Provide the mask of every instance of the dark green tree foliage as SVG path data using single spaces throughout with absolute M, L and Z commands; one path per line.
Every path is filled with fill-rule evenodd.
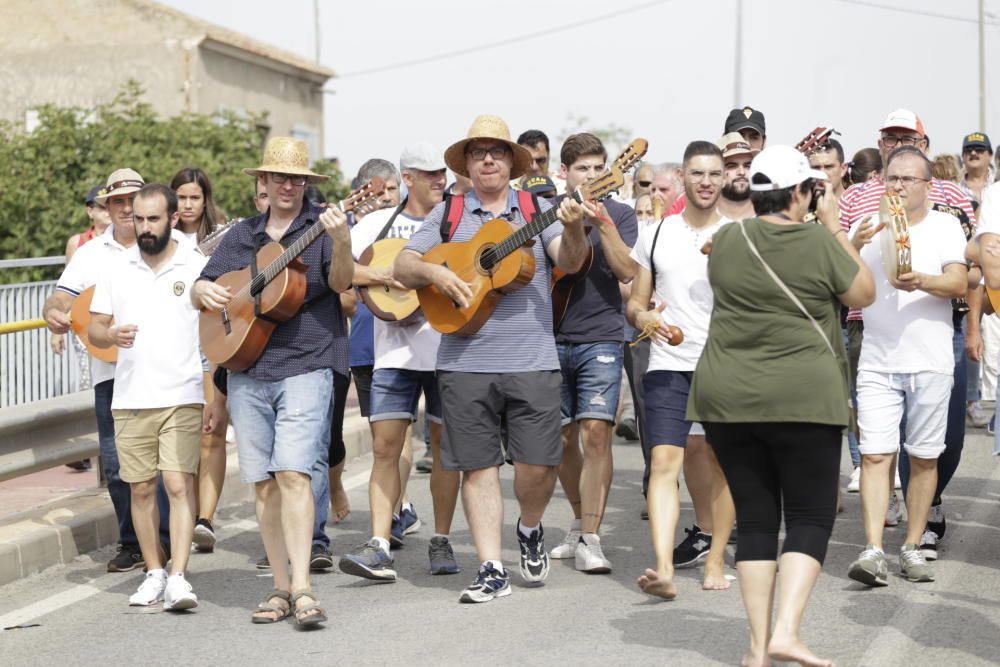
M 253 207 L 254 181 L 241 170 L 258 165 L 264 140 L 264 115 L 248 117 L 229 112 L 209 116 L 189 114 L 163 119 L 152 106 L 142 101 L 143 91 L 133 80 L 111 101 L 91 109 L 39 106 L 39 125 L 31 135 L 20 132 L 9 123 L 0 122 L 0 259 L 62 255 L 68 238 L 90 226 L 82 202 L 90 187 L 104 184 L 108 175 L 117 168 L 130 167 L 141 173 L 146 181 L 166 183 L 183 166 L 199 166 L 212 178 L 216 203 L 228 218 L 248 216 L 257 213 Z M 0 282 L 5 284 L 57 278 L 62 266 L 0 270 Z M 313 169 L 332 177 L 320 187 L 331 200 L 346 193 L 335 163 L 321 160 Z

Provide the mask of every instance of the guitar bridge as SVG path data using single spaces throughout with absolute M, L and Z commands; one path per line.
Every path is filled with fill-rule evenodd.
M 226 335 L 230 335 L 232 330 L 231 324 L 228 315 L 227 309 L 223 309 L 221 312 L 223 324 L 225 331 Z

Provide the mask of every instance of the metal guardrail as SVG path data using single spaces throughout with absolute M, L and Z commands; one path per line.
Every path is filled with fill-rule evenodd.
M 66 260 L 64 256 L 48 256 L 46 257 L 41 257 L 17 259 L 0 260 L 0 269 L 33 267 L 40 266 L 48 266 L 65 264 Z
M 74 461 L 94 457 L 99 453 L 93 391 L 89 390 L 6 408 L 0 412 L 0 482 Z
M 71 342 L 73 337 L 67 336 L 63 356 L 54 355 L 49 345 L 50 335 L 48 329 L 40 328 L 0 336 L 0 408 L 56 397 L 75 391 L 80 387 L 80 350 Z M 56 281 L 37 282 L 0 286 L 0 323 L 10 323 L 39 318 L 46 299 L 55 288 Z

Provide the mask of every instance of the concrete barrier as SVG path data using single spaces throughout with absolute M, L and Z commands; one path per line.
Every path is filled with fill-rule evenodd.
M 89 390 L 4 408 L 0 413 L 0 482 L 67 463 L 97 456 L 99 452 L 93 390 Z

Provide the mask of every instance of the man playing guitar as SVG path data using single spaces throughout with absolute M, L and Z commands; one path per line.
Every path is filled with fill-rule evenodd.
M 511 594 L 509 577 L 501 562 L 501 530 L 504 516 L 498 468 L 503 462 L 499 435 L 501 418 L 507 418 L 508 453 L 515 465 L 514 489 L 522 512 L 516 530 L 521 552 L 521 574 L 528 582 L 542 582 L 550 570 L 540 521 L 553 490 L 561 456 L 559 395 L 561 380 L 552 325 L 550 289 L 551 263 L 570 273 L 579 269 L 590 249 L 583 230 L 584 207 L 567 197 L 559 206 L 559 222 L 544 229 L 529 250 L 535 259 L 535 273 L 523 288 L 501 297 L 493 314 L 473 336 L 443 335 L 437 355 L 438 384 L 442 402 L 443 432 L 440 461 L 444 469 L 463 471 L 463 505 L 482 565 L 474 582 L 462 594 L 461 601 L 483 602 Z M 444 153 L 449 169 L 471 179 L 473 190 L 464 196 L 461 219 L 453 234 L 454 241 L 468 241 L 483 224 L 502 216 L 514 227 L 526 224 L 510 181 L 524 174 L 531 159 L 527 150 L 511 141 L 507 124 L 496 116 L 479 116 L 467 135 Z M 442 242 L 441 226 L 445 205 L 435 206 L 394 265 L 394 278 L 411 289 L 432 285 L 464 308 L 473 296 L 471 286 L 445 266 L 422 261 L 421 256 Z M 552 207 L 546 201 L 538 201 L 539 214 Z
M 306 183 L 327 180 L 309 169 L 305 141 L 276 136 L 268 141 L 261 167 L 243 170 L 267 189 L 269 211 L 236 224 L 216 249 L 191 292 L 195 306 L 221 312 L 234 296 L 229 289 L 213 282 L 227 272 L 240 270 L 256 261 L 256 253 L 267 241 L 279 241 L 286 246 L 309 231 L 311 225 L 322 224 L 326 231 L 299 255 L 307 267 L 305 301 L 289 320 L 278 323 L 260 357 L 243 372 L 230 372 L 228 383 L 230 412 L 236 433 L 242 481 L 256 485 L 257 518 L 276 587 L 253 614 L 253 623 L 278 622 L 293 613 L 299 625 L 314 625 L 327 619 L 309 585 L 310 553 L 315 511 L 310 481 L 316 459 L 327 455 L 334 373 L 347 374 L 347 331 L 338 293 L 350 288 L 353 272 L 350 237 L 344 213 L 335 206 L 322 210 L 303 199 Z

